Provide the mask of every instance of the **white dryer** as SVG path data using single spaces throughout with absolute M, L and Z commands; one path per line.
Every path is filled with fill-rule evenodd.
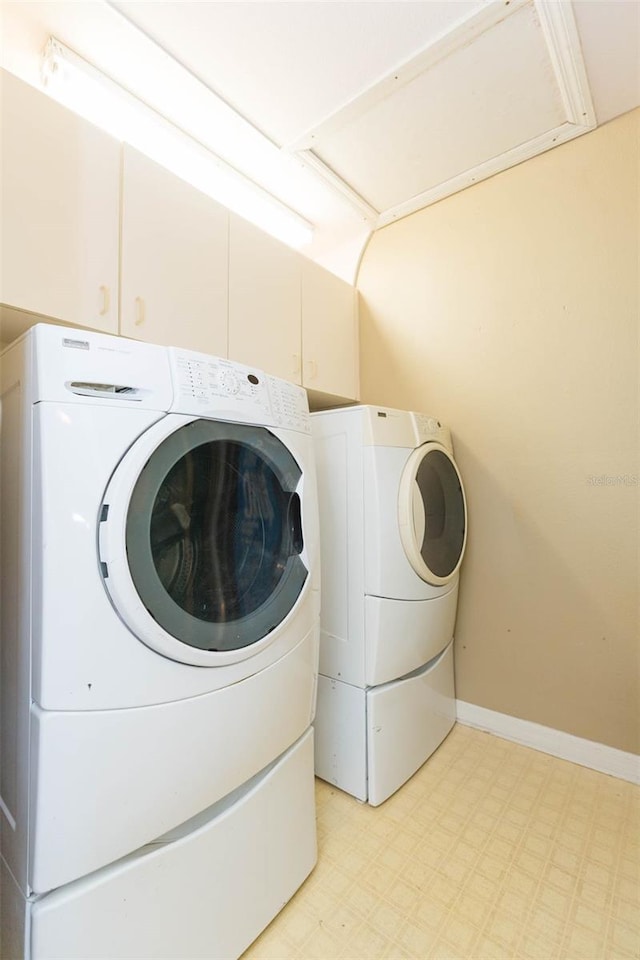
M 3 930 L 5 955 L 40 958 L 233 957 L 243 952 L 313 868 L 316 857 L 312 730 L 317 672 L 319 569 L 315 471 L 306 395 L 301 388 L 223 359 L 40 323 L 2 354 L 2 810 Z
M 358 406 L 312 414 L 318 476 L 323 589 L 321 611 L 320 672 L 316 723 L 316 774 L 374 805 L 381 803 L 414 773 L 445 737 L 455 720 L 452 641 L 457 607 L 459 571 L 465 549 L 467 532 L 466 500 L 460 472 L 454 460 L 450 431 L 436 419 L 419 413 L 369 406 Z

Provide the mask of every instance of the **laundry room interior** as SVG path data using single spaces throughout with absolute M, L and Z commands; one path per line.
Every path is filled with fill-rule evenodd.
M 8 0 L 0 13 L 2 445 L 0 703 L 1 960 L 632 960 L 640 955 L 640 7 L 637 0 L 512 0 L 172 2 Z M 195 538 L 195 498 L 218 546 Z

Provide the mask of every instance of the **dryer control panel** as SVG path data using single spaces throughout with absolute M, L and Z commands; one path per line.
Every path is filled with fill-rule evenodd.
M 450 448 L 451 442 L 450 431 L 437 419 L 428 415 L 416 412 L 412 412 L 411 414 L 419 444 L 435 440 Z
M 424 443 L 437 441 L 451 450 L 451 435 L 449 429 L 436 418 L 420 412 L 399 410 L 392 408 L 363 405 L 349 408 L 343 411 L 327 411 L 328 415 L 347 415 L 362 419 L 362 441 L 365 446 L 379 446 L 400 447 L 411 449 L 418 447 Z

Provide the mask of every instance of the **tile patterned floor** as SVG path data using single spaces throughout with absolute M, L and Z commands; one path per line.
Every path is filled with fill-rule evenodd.
M 317 781 L 319 864 L 299 892 L 245 954 L 242 960 L 384 960 L 461 960 L 627 960 L 640 957 L 640 788 L 464 726 L 456 726 L 441 748 L 403 788 L 378 809 L 364 805 L 322 781 Z

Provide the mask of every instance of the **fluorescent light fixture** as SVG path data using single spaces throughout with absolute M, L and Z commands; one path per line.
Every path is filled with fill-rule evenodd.
M 272 195 L 104 74 L 52 36 L 44 49 L 42 76 L 46 92 L 58 101 L 120 140 L 129 144 L 181 178 L 273 236 L 295 248 L 309 244 L 314 236 L 311 224 Z

